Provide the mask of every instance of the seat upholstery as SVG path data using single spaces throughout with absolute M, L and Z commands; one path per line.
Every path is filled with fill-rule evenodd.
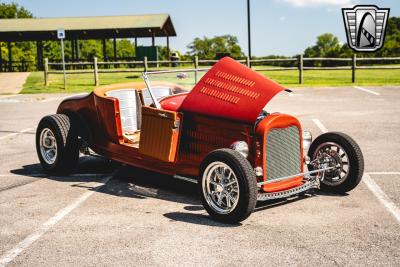
M 104 94 L 109 97 L 113 97 L 118 99 L 119 103 L 121 122 L 123 133 L 128 132 L 134 132 L 140 129 L 141 119 L 141 103 L 138 92 L 134 89 L 120 89 L 116 90 L 108 91 Z

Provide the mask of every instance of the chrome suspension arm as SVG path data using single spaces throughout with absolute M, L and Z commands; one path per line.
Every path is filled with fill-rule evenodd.
M 259 187 L 265 184 L 268 184 L 277 182 L 287 180 L 300 176 L 304 175 L 308 175 L 320 172 L 322 172 L 336 168 L 334 167 L 327 167 L 329 168 L 325 168 L 311 171 L 300 173 L 294 175 L 286 176 L 271 180 L 269 180 L 257 183 L 258 188 Z

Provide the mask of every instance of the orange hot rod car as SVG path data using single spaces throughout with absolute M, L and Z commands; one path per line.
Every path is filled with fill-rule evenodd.
M 146 73 L 142 74 L 145 82 L 128 83 L 99 87 L 88 95 L 67 98 L 60 104 L 56 114 L 43 117 L 37 128 L 36 139 L 37 154 L 44 169 L 50 173 L 67 173 L 73 171 L 82 152 L 92 151 L 106 158 L 130 165 L 166 174 L 198 184 L 202 203 L 212 218 L 227 223 L 235 223 L 247 218 L 255 208 L 256 202 L 296 195 L 315 188 L 335 193 L 344 193 L 356 187 L 362 177 L 364 164 L 361 150 L 352 138 L 343 133 L 333 132 L 322 134 L 313 141 L 310 132 L 303 131 L 298 118 L 280 113 L 269 113 L 263 109 L 271 99 L 285 88 L 226 56 L 215 64 L 191 90 L 179 85 L 166 82 L 150 82 Z

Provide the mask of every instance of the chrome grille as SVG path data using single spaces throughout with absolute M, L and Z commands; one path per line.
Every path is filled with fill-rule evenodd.
M 272 180 L 283 177 L 297 174 L 301 172 L 301 162 L 300 139 L 299 129 L 295 126 L 291 126 L 286 128 L 275 128 L 269 131 L 267 136 L 266 145 L 266 175 L 268 180 Z

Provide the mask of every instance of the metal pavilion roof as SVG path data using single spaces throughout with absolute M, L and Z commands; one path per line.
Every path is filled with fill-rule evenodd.
M 66 31 L 66 39 L 95 39 L 112 38 L 153 37 L 177 36 L 169 14 L 150 14 L 148 15 L 103 16 L 89 17 L 42 18 L 16 19 L 0 19 L 0 41 L 24 41 L 47 40 L 53 40 L 57 38 L 56 30 L 62 28 Z

